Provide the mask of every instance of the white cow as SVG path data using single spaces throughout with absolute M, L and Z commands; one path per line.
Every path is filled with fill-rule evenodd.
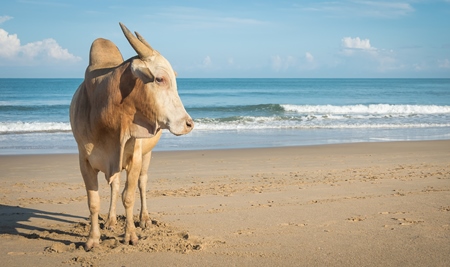
M 112 228 L 116 222 L 115 205 L 118 193 L 120 172 L 125 168 L 127 177 L 122 199 L 126 212 L 125 243 L 137 244 L 138 240 L 133 220 L 133 210 L 136 189 L 139 183 L 142 205 L 140 217 L 142 227 L 146 226 L 149 220 L 145 197 L 147 178 L 147 172 L 151 156 L 151 151 L 159 140 L 163 128 L 176 135 L 188 134 L 194 127 L 193 121 L 186 111 L 177 92 L 176 75 L 168 61 L 157 51 L 152 48 L 138 33 L 134 36 L 124 25 L 120 23 L 123 33 L 138 55 L 124 61 L 118 49 L 111 41 L 99 38 L 94 41 L 91 47 L 89 64 L 85 73 L 85 79 L 74 94 L 70 108 L 70 120 L 74 136 L 78 144 L 80 168 L 87 192 L 91 223 L 91 229 L 84 249 L 89 250 L 99 244 L 100 232 L 98 219 L 100 204 L 97 175 L 99 171 L 103 172 L 107 181 L 111 184 L 111 203 L 107 226 Z

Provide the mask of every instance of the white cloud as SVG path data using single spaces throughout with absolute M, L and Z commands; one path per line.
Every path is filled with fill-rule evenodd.
M 342 46 L 345 48 L 353 49 L 372 50 L 376 48 L 371 47 L 370 40 L 368 39 L 363 39 L 363 40 L 358 37 L 354 38 L 348 37 L 344 37 L 342 40 Z
M 348 58 L 344 61 L 347 64 L 364 68 L 370 68 L 379 72 L 385 72 L 395 70 L 397 70 L 404 67 L 402 65 L 398 60 L 396 53 L 392 50 L 383 49 L 379 49 L 372 46 L 369 39 L 362 39 L 358 37 L 354 38 L 350 37 L 345 37 L 341 39 L 341 48 L 342 46 L 341 54 Z
M 13 58 L 20 50 L 20 40 L 18 39 L 16 34 L 9 35 L 6 31 L 0 28 L 0 57 L 9 58 Z
M 19 39 L 16 34 L 10 34 L 3 29 L 0 29 L 0 57 L 13 60 L 19 60 L 23 59 L 30 60 L 39 58 L 40 59 L 48 60 L 69 61 L 75 62 L 81 60 L 81 58 L 72 54 L 68 52 L 68 50 L 61 47 L 55 40 L 51 38 L 29 43 L 22 46 Z
M 348 56 L 353 55 L 355 52 L 360 51 L 374 53 L 378 50 L 376 48 L 371 46 L 370 41 L 369 39 L 361 39 L 358 37 L 354 38 L 350 37 L 344 37 L 341 41 L 341 45 L 343 49 L 343 53 Z
M 11 19 L 13 19 L 13 17 L 9 16 L 0 16 L 0 24 L 1 24 Z
M 300 64 L 299 69 L 303 71 L 308 71 L 315 70 L 319 68 L 320 64 L 316 59 L 310 52 L 306 52 L 304 57 L 304 61 Z
M 207 67 L 211 66 L 212 62 L 211 58 L 210 56 L 206 56 L 203 60 L 203 67 Z
M 314 58 L 312 54 L 308 52 L 306 52 L 305 55 L 306 60 L 310 63 L 313 63 L 314 62 Z
M 81 60 L 81 58 L 73 55 L 74 54 L 69 53 L 67 49 L 62 48 L 55 40 L 50 38 L 51 39 L 46 39 L 42 41 L 32 42 L 34 43 L 29 43 L 21 47 L 22 52 L 25 56 L 33 58 L 39 55 L 43 55 L 49 58 L 58 60 L 77 61 Z

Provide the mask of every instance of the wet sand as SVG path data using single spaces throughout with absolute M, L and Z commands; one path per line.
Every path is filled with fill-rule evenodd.
M 86 253 L 82 247 L 89 230 L 87 198 L 78 166 L 77 155 L 44 155 L 0 156 L 0 260 L 4 266 L 130 266 L 134 265 L 157 266 L 450 266 L 450 140 L 440 141 L 369 143 L 254 149 L 154 152 L 150 168 L 147 197 L 152 224 L 148 229 L 136 229 L 141 242 L 135 246 L 123 244 L 124 207 L 118 202 L 119 226 L 113 231 L 102 229 L 101 246 Z M 100 173 L 101 219 L 106 218 L 110 192 L 104 176 Z M 138 193 L 134 214 L 139 212 Z

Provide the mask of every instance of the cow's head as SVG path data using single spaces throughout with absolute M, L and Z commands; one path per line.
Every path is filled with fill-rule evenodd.
M 156 128 L 167 129 L 172 133 L 176 135 L 181 135 L 189 133 L 193 129 L 194 124 L 192 119 L 186 111 L 182 103 L 177 91 L 176 75 L 169 62 L 157 51 L 152 48 L 145 40 L 145 39 L 135 31 L 136 37 L 121 23 L 120 24 L 123 32 L 129 42 L 139 56 L 131 60 L 131 71 L 134 76 L 142 81 L 144 87 L 139 97 L 141 101 L 149 103 L 143 103 L 134 118 L 134 123 L 138 125 L 135 135 L 138 137 L 148 137 L 145 135 L 151 134 L 151 128 Z M 155 121 L 149 121 L 147 120 L 157 120 Z

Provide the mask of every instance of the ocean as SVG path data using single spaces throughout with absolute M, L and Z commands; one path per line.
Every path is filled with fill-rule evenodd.
M 166 131 L 155 150 L 180 150 L 221 149 L 328 144 L 340 143 L 450 139 L 450 79 L 182 79 L 177 80 L 179 94 L 188 112 L 195 120 L 195 128 L 189 135 L 175 137 Z M 25 154 L 77 153 L 76 144 L 72 136 L 69 120 L 69 107 L 71 99 L 82 79 L 0 79 L 0 155 Z

